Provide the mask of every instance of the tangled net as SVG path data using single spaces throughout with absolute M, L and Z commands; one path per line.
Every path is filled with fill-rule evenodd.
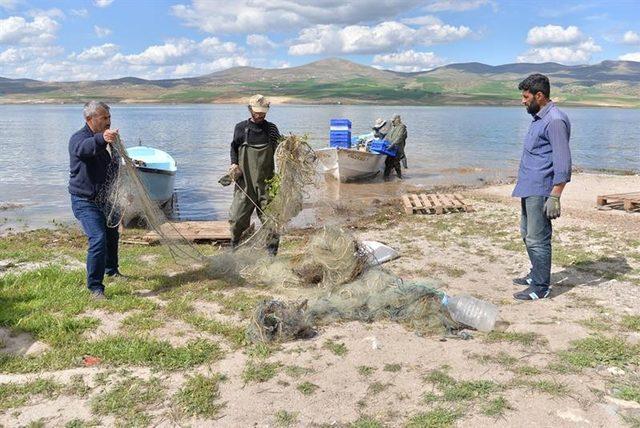
M 393 320 L 421 332 L 433 332 L 451 329 L 455 324 L 446 314 L 441 305 L 442 293 L 429 283 L 408 283 L 376 266 L 370 266 L 371 256 L 353 236 L 338 227 L 324 227 L 311 237 L 299 252 L 289 257 L 271 257 L 265 249 L 265 243 L 274 235 L 282 234 L 290 220 L 300 213 L 309 187 L 317 183 L 317 158 L 305 139 L 291 134 L 279 144 L 275 156 L 277 176 L 271 183 L 272 198 L 264 209 L 262 226 L 244 241 L 236 252 L 224 251 L 206 258 L 173 227 L 157 204 L 150 199 L 143 184 L 138 176 L 135 164 L 128 156 L 122 143 L 119 139 L 111 146 L 122 159 L 122 166 L 105 199 L 105 206 L 109 206 L 108 221 L 110 225 L 118 224 L 126 212 L 133 212 L 161 237 L 161 243 L 169 249 L 175 260 L 204 266 L 203 272 L 210 278 L 222 279 L 230 283 L 244 283 L 288 287 L 302 287 L 316 291 L 315 298 L 309 301 L 294 300 L 289 302 L 274 300 L 264 301 L 256 307 L 247 331 L 248 338 L 253 341 L 270 342 L 306 338 L 315 334 L 317 326 L 336 321 L 365 321 Z

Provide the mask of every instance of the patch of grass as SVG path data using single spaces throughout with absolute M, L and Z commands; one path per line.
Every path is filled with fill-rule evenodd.
M 21 384 L 11 383 L 0 384 L 0 411 L 25 405 L 31 397 L 38 396 L 43 396 L 49 398 L 53 398 L 60 394 L 63 387 L 64 386 L 50 379 L 38 379 L 33 381 Z
M 146 331 L 155 329 L 161 327 L 163 324 L 163 322 L 155 318 L 154 311 L 141 311 L 143 312 L 136 313 L 129 316 L 122 321 L 122 327 L 129 331 Z
M 377 382 L 372 382 L 369 386 L 367 390 L 367 393 L 372 395 L 376 395 L 388 389 L 393 384 Z
M 86 384 L 82 375 L 76 374 L 71 377 L 69 383 L 65 386 L 64 391 L 67 394 L 76 395 L 82 397 L 87 395 L 92 389 Z
M 539 343 L 541 344 L 546 342 L 543 337 L 534 332 L 527 332 L 523 333 L 517 332 L 491 331 L 485 336 L 484 341 L 488 343 L 503 342 L 516 343 L 520 344 L 524 346 L 530 346 L 535 343 Z
M 553 380 L 539 380 L 537 381 L 516 381 L 514 386 L 519 386 L 528 388 L 532 390 L 542 392 L 548 394 L 552 396 L 561 397 L 569 395 L 569 388 L 564 384 L 560 382 Z
M 247 355 L 252 358 L 265 359 L 271 356 L 277 351 L 281 349 L 279 345 L 264 343 L 258 343 L 251 346 L 247 349 Z
M 284 368 L 284 372 L 289 376 L 293 378 L 298 378 L 304 375 L 314 373 L 314 370 L 310 368 L 307 368 L 295 365 L 290 365 L 292 366 L 287 366 Z
M 207 418 L 214 418 L 225 405 L 217 401 L 220 397 L 219 386 L 220 382 L 226 380 L 225 376 L 217 374 L 210 377 L 198 374 L 188 378 L 182 388 L 175 394 L 174 399 L 176 405 L 180 413 L 190 416 L 197 416 Z
M 533 366 L 524 365 L 516 368 L 515 367 L 515 372 L 522 375 L 531 376 L 542 374 L 542 370 L 539 369 Z
M 362 365 L 363 366 L 358 366 L 357 369 L 359 374 L 365 377 L 367 377 L 374 373 L 376 370 L 376 368 L 370 366 Z
M 509 403 L 503 396 L 492 399 L 482 407 L 482 413 L 488 416 L 497 417 L 503 416 L 506 411 L 513 409 Z
M 401 364 L 393 363 L 395 364 L 385 364 L 383 370 L 383 371 L 392 372 L 398 372 L 400 371 L 402 367 Z
M 258 294 L 251 294 L 242 291 L 229 295 L 221 295 L 217 301 L 226 309 L 226 313 L 234 314 L 239 313 L 242 317 L 246 318 L 250 316 L 257 305 L 264 300 L 269 300 L 270 297 Z
M 579 368 L 594 367 L 600 364 L 622 367 L 628 364 L 640 364 L 640 345 L 632 345 L 619 338 L 612 338 L 596 335 L 572 342 L 572 349 L 560 353 L 560 361 L 572 365 Z
M 338 356 L 344 356 L 348 353 L 348 349 L 344 343 L 339 343 L 332 341 L 334 340 L 328 339 L 330 340 L 325 341 L 322 347 L 329 350 L 333 353 Z
M 116 336 L 90 342 L 83 342 L 63 348 L 55 348 L 43 354 L 31 357 L 12 356 L 0 353 L 0 371 L 19 373 L 36 372 L 46 370 L 57 370 L 78 366 L 78 358 L 84 355 L 99 357 L 103 363 L 120 366 L 129 365 L 149 366 L 160 369 L 169 370 L 176 370 L 191 367 L 220 358 L 222 353 L 218 345 L 212 342 L 204 340 L 197 340 L 189 343 L 182 347 L 173 347 L 167 342 L 147 338 Z
M 242 379 L 245 383 L 254 382 L 263 383 L 275 377 L 281 365 L 280 363 L 255 362 L 250 360 L 245 367 L 242 374 Z
M 640 315 L 626 315 L 622 317 L 621 324 L 624 328 L 631 331 L 640 332 Z
M 357 420 L 349 424 L 349 428 L 383 428 L 383 424 L 374 418 L 366 416 L 360 416 Z
M 298 412 L 288 412 L 285 410 L 279 410 L 274 416 L 276 426 L 282 428 L 287 428 L 293 425 L 297 422 L 298 416 Z
M 614 392 L 614 396 L 621 399 L 629 401 L 634 401 L 640 404 L 640 385 L 625 385 L 621 386 L 613 387 Z
M 425 376 L 424 380 L 429 382 L 439 387 L 444 387 L 452 385 L 456 382 L 450 375 L 441 370 L 433 370 Z
M 497 383 L 487 380 L 478 380 L 476 381 L 464 381 L 455 383 L 455 384 L 446 386 L 443 390 L 443 399 L 447 401 L 456 402 L 467 400 L 473 400 L 479 398 L 484 398 L 501 388 Z
M 164 392 L 162 384 L 158 378 L 152 378 L 145 380 L 134 377 L 130 377 L 117 382 L 112 388 L 101 393 L 93 397 L 91 401 L 91 408 L 94 413 L 101 416 L 108 415 L 113 415 L 117 417 L 126 425 L 147 425 L 151 418 L 144 412 L 150 406 L 158 404 L 164 398 Z
M 501 365 L 507 367 L 507 368 L 512 367 L 517 364 L 519 360 L 511 355 L 510 355 L 505 352 L 500 352 L 496 355 L 488 354 L 471 354 L 470 358 L 476 359 L 478 361 L 483 364 L 488 364 L 492 363 Z
M 601 319 L 597 318 L 591 318 L 580 321 L 578 323 L 589 329 L 595 331 L 611 331 L 611 325 L 605 321 Z
M 89 421 L 77 418 L 67 422 L 65 425 L 65 428 L 89 428 L 96 427 L 101 425 L 100 421 L 96 419 L 89 420 Z
M 319 389 L 319 386 L 307 381 L 305 381 L 297 386 L 297 390 L 301 392 L 304 395 L 310 395 L 314 394 L 317 389 Z
M 451 409 L 443 408 L 437 408 L 428 412 L 420 413 L 410 418 L 408 422 L 405 426 L 405 428 L 444 428 L 453 426 L 456 420 L 460 418 L 461 416 L 460 412 Z

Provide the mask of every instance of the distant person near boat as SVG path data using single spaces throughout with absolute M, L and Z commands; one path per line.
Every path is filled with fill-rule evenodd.
M 395 170 L 398 178 L 402 180 L 401 161 L 405 162 L 403 167 L 407 168 L 406 160 L 404 151 L 407 137 L 407 130 L 406 125 L 402 123 L 401 116 L 397 114 L 395 114 L 392 119 L 392 128 L 386 136 L 386 139 L 390 142 L 389 149 L 391 150 L 396 149 L 397 153 L 395 157 L 387 156 L 385 163 L 384 178 L 389 178 L 391 171 Z
M 533 118 L 526 136 L 518 173 L 518 178 L 512 196 L 521 198 L 521 232 L 531 264 L 530 272 L 525 277 L 513 279 L 514 284 L 525 286 L 525 290 L 514 294 L 515 299 L 526 300 L 535 300 L 548 297 L 550 292 L 552 248 L 551 246 L 552 228 L 551 220 L 560 217 L 561 211 L 560 198 L 565 186 L 571 179 L 571 156 L 569 144 L 571 129 L 569 118 L 550 100 L 550 82 L 546 76 L 539 74 L 532 74 L 522 81 L 517 88 L 522 91 L 522 103 Z
M 111 118 L 109 106 L 103 102 L 91 101 L 84 105 L 83 113 L 86 125 L 71 136 L 68 147 L 70 159 L 70 175 L 68 189 L 71 196 L 71 204 L 74 215 L 79 221 L 86 236 L 89 244 L 86 261 L 87 277 L 87 286 L 93 298 L 104 299 L 104 276 L 122 276 L 118 269 L 118 244 L 119 238 L 118 225 L 109 225 L 107 219 L 110 208 L 107 201 L 108 188 L 119 168 L 119 159 L 115 152 L 111 150 L 110 144 L 115 142 L 118 137 L 118 130 L 110 130 Z
M 236 184 L 230 212 L 230 223 L 232 238 L 232 244 L 234 248 L 239 245 L 242 235 L 249 227 L 252 214 L 256 208 L 261 221 L 265 222 L 263 210 L 269 201 L 267 186 L 268 182 L 274 177 L 275 171 L 274 155 L 280 136 L 277 126 L 265 119 L 270 107 L 270 101 L 262 95 L 256 94 L 249 99 L 248 109 L 250 114 L 250 118 L 236 124 L 230 150 L 231 165 L 228 176 Z M 275 235 L 268 238 L 267 249 L 273 256 L 277 254 L 279 243 L 279 236 Z

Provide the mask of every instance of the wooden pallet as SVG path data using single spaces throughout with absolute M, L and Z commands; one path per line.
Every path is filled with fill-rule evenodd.
M 640 192 L 630 192 L 632 193 L 627 193 L 603 195 L 597 196 L 596 204 L 600 207 L 622 208 L 626 211 L 634 211 L 640 209 Z
M 168 238 L 184 239 L 191 242 L 226 242 L 231 241 L 231 235 L 228 221 L 187 221 L 183 222 L 169 222 L 162 225 L 161 228 L 162 233 Z M 126 243 L 148 245 L 155 245 L 161 243 L 161 239 L 158 233 L 151 231 L 139 238 L 121 240 L 121 242 Z
M 409 194 L 401 195 L 405 213 L 410 214 L 421 213 L 428 214 L 442 214 L 446 212 L 470 212 L 474 211 L 472 206 L 458 193 L 452 194 Z

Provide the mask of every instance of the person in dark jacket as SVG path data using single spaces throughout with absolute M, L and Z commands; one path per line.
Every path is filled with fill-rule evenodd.
M 84 127 L 72 135 L 69 141 L 70 173 L 68 190 L 71 196 L 71 204 L 74 215 L 80 223 L 88 239 L 89 244 L 86 262 L 87 272 L 87 286 L 94 299 L 105 299 L 103 281 L 105 273 L 109 276 L 122 276 L 118 269 L 118 244 L 119 236 L 117 225 L 109 225 L 106 220 L 109 209 L 107 198 L 109 185 L 118 169 L 118 158 L 109 145 L 117 140 L 118 130 L 110 130 L 111 119 L 109 106 L 102 102 L 91 101 L 84 105 L 83 113 L 86 123 Z
M 231 165 L 228 175 L 236 182 L 236 186 L 230 212 L 230 222 L 232 238 L 232 244 L 234 248 L 239 244 L 243 233 L 250 225 L 250 218 L 256 207 L 261 221 L 265 221 L 262 211 L 269 201 L 267 186 L 267 182 L 272 179 L 275 173 L 275 164 L 274 155 L 280 136 L 277 126 L 265 119 L 271 103 L 264 96 L 257 94 L 250 98 L 248 107 L 251 118 L 236 124 L 230 151 Z M 266 249 L 273 255 L 277 254 L 279 243 L 279 236 L 269 236 Z
M 391 143 L 389 149 L 396 148 L 398 153 L 395 157 L 387 156 L 385 163 L 385 169 L 383 175 L 385 179 L 389 178 L 391 172 L 394 168 L 399 179 L 402 179 L 401 162 L 405 157 L 404 149 L 406 144 L 407 134 L 407 130 L 406 125 L 402 123 L 400 115 L 397 114 L 393 116 L 392 123 L 392 128 L 386 136 L 387 140 Z

